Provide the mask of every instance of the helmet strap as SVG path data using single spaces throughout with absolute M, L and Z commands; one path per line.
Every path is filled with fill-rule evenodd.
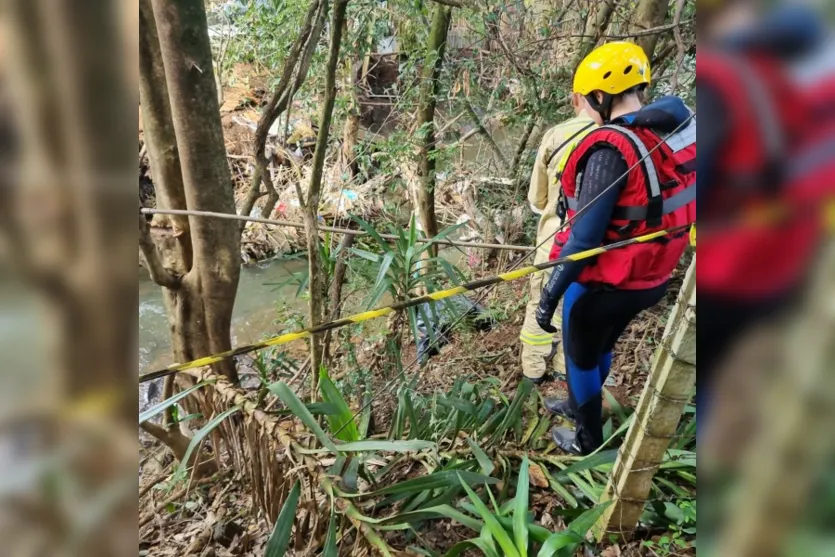
M 587 101 L 594 111 L 595 110 L 601 117 L 604 124 L 609 122 L 611 118 L 612 106 L 615 96 L 601 91 L 603 98 L 602 102 L 598 102 L 596 96 L 592 93 L 585 96 Z

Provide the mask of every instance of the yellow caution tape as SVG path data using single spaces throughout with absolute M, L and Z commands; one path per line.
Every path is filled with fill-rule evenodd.
M 273 346 L 286 344 L 315 334 L 380 317 L 408 308 L 440 300 L 502 282 L 509 282 L 558 265 L 570 261 L 578 261 L 594 257 L 606 252 L 638 243 L 644 243 L 687 229 L 691 224 L 651 233 L 582 252 L 498 275 L 400 302 L 392 305 L 365 312 L 298 331 L 284 334 L 259 342 L 241 346 L 231 350 L 197 359 L 189 362 L 174 364 L 159 370 L 140 375 L 139 382 L 149 381 L 175 373 L 213 364 L 225 359 Z

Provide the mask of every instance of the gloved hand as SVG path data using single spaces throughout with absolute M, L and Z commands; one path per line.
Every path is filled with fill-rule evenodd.
M 549 308 L 550 304 L 543 304 L 545 298 L 544 296 L 539 302 L 539 306 L 536 310 L 536 322 L 540 329 L 541 329 L 547 333 L 553 334 L 557 332 L 557 328 L 552 325 L 551 321 L 554 317 L 554 312 L 557 307 Z
M 556 333 L 558 330 L 551 322 L 554 314 L 554 310 L 548 311 L 548 309 L 543 307 L 542 301 L 541 301 L 535 315 L 537 323 L 542 330 L 552 334 Z
M 539 304 L 535 315 L 537 323 L 541 329 L 549 333 L 553 334 L 557 332 L 557 328 L 553 326 L 551 322 L 559 302 L 559 295 L 555 293 L 556 287 L 561 273 L 564 269 L 564 265 L 558 265 L 551 275 L 548 282 L 542 290 Z

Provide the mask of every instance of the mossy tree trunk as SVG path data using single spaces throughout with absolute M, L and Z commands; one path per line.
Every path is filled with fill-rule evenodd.
M 413 197 L 418 218 L 424 233 L 428 237 L 434 237 L 438 232 L 438 225 L 435 212 L 435 173 L 436 169 L 435 154 L 436 148 L 434 120 L 437 98 L 440 83 L 439 78 L 442 66 L 451 16 L 451 8 L 439 5 L 435 9 L 431 27 L 420 87 L 420 97 L 416 125 L 419 141 L 416 154 L 417 172 L 417 183 L 413 184 Z M 437 255 L 437 248 L 433 246 L 432 253 Z
M 664 23 L 667 13 L 669 7 L 668 0 L 640 0 L 636 9 L 632 26 L 632 31 L 645 31 L 661 25 Z M 649 59 L 652 60 L 654 56 L 654 52 L 659 39 L 660 34 L 654 33 L 647 35 L 641 36 L 636 39 L 636 43 L 641 46 Z

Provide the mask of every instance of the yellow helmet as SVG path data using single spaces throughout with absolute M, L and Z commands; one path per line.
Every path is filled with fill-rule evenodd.
M 646 55 L 640 46 L 629 42 L 610 42 L 597 48 L 584 58 L 574 74 L 573 91 L 587 96 L 596 90 L 613 95 L 621 93 L 637 85 L 648 85 L 650 81 L 650 64 Z

